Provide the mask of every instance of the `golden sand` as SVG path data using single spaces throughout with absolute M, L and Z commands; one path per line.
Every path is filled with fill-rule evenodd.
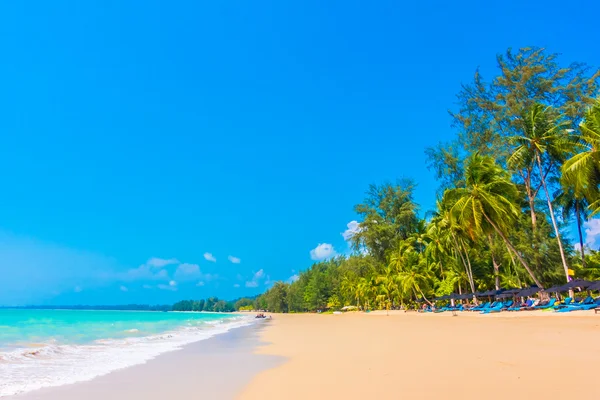
M 388 317 L 384 312 L 335 315 L 302 314 L 296 315 L 275 315 L 262 334 L 262 339 L 269 344 L 259 349 L 260 353 L 284 356 L 288 359 L 281 366 L 259 373 L 239 396 L 240 400 L 341 399 L 458 399 L 544 399 L 575 398 L 600 399 L 600 378 L 598 364 L 600 357 L 600 316 L 591 311 L 561 314 L 536 311 L 490 315 L 461 313 L 454 318 L 451 313 L 427 314 L 392 312 Z

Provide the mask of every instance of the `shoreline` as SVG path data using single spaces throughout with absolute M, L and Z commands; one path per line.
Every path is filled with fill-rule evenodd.
M 145 363 L 118 370 L 91 380 L 4 397 L 8 400 L 75 400 L 176 399 L 246 400 L 315 399 L 396 399 L 401 398 L 467 400 L 485 397 L 492 399 L 544 397 L 551 398 L 581 395 L 591 399 L 600 396 L 600 388 L 587 382 L 595 382 L 595 368 L 600 350 L 600 318 L 593 311 L 568 314 L 535 311 L 484 315 L 463 312 L 454 318 L 450 312 L 437 314 L 396 311 L 376 311 L 368 313 L 353 312 L 340 315 L 320 314 L 273 314 L 273 319 L 264 320 L 186 345 L 180 349 L 159 355 Z
M 568 314 L 529 312 L 482 315 L 471 313 L 460 313 L 454 318 L 451 313 L 431 314 L 392 312 L 388 316 L 383 312 L 351 313 L 339 315 L 301 314 L 275 314 L 271 323 L 261 333 L 261 341 L 269 343 L 258 348 L 258 354 L 285 357 L 286 361 L 278 366 L 258 373 L 237 398 L 241 400 L 316 399 L 453 399 L 460 400 L 522 398 L 571 398 L 579 395 L 585 398 L 600 398 L 600 387 L 594 384 L 597 378 L 596 366 L 600 350 L 600 316 L 591 311 Z
M 253 377 L 262 370 L 273 367 L 282 361 L 281 357 L 255 354 L 255 349 L 261 344 L 260 333 L 266 326 L 262 323 L 254 323 L 246 326 L 235 328 L 207 339 L 188 344 L 177 350 L 164 353 L 144 363 L 117 370 L 90 380 L 60 386 L 48 387 L 24 393 L 3 397 L 9 400 L 77 400 L 84 398 L 88 400 L 122 400 L 136 398 L 154 400 L 169 398 L 184 399 L 194 399 L 202 397 L 218 400 L 234 398 Z

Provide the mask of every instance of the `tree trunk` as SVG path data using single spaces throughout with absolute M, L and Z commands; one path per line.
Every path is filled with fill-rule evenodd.
M 452 234 L 456 250 L 460 256 L 464 266 L 471 286 L 472 292 L 473 293 L 475 292 L 473 279 L 469 272 L 469 270 L 467 266 L 467 264 L 463 256 L 455 236 L 456 235 Z
M 527 177 L 523 176 L 528 200 L 530 208 L 532 227 L 533 232 L 535 233 L 537 221 L 537 218 L 535 212 L 535 196 L 532 192 L 531 183 L 531 172 L 529 169 L 527 172 Z
M 504 241 L 509 249 L 516 255 L 520 262 L 529 274 L 533 280 L 540 289 L 544 288 L 543 286 L 535 276 L 525 261 L 522 257 L 516 250 L 505 235 L 491 219 L 486 215 L 488 214 L 483 213 L 484 218 L 488 221 Z
M 419 292 L 420 292 L 422 297 L 429 305 L 433 305 L 426 297 L 420 288 L 420 287 L 416 286 L 418 287 L 416 287 Z
M 470 258 L 468 254 L 468 251 L 464 243 L 465 242 L 461 240 L 461 243 L 465 252 L 465 255 L 467 260 L 469 272 L 473 294 L 475 292 L 473 275 L 472 271 L 472 267 L 470 262 Z
M 547 199 L 550 214 L 553 225 L 555 232 L 557 241 L 559 248 L 563 266 L 567 282 L 569 282 L 569 268 L 567 264 L 561 240 L 552 205 L 551 200 L 546 184 L 541 163 L 541 159 L 539 153 L 536 153 L 536 157 L 542 183 Z
M 579 235 L 580 249 L 582 260 L 582 267 L 585 269 L 586 266 L 585 263 L 584 244 L 583 241 L 581 225 L 581 219 L 579 207 L 579 202 L 576 198 L 575 202 L 576 214 L 578 233 Z
M 488 235 L 488 239 L 490 244 L 490 252 L 492 259 L 494 271 L 495 279 L 495 286 L 496 290 L 500 290 L 499 283 L 499 266 L 496 262 L 494 255 L 493 248 L 493 241 L 491 235 Z

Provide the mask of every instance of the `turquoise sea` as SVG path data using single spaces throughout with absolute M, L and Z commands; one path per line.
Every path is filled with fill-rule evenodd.
M 164 352 L 175 350 L 186 344 L 205 339 L 233 328 L 252 323 L 252 318 L 229 314 L 129 311 L 41 310 L 0 309 L 0 397 L 51 386 L 61 385 L 89 379 L 118 369 L 145 362 Z

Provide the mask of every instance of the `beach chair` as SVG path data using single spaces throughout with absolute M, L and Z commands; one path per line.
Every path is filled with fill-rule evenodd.
M 484 309 L 486 309 L 490 307 L 490 303 L 488 302 L 486 303 L 482 303 L 479 305 L 468 309 L 468 311 L 480 311 Z
M 533 307 L 533 309 L 538 310 L 542 310 L 552 308 L 556 302 L 556 298 L 551 298 L 549 302 L 543 305 L 540 305 Z
M 495 301 L 490 304 L 491 303 L 487 303 L 487 307 L 484 307 L 478 311 L 484 312 L 492 308 L 497 306 L 498 302 L 499 301 Z
M 597 309 L 600 305 L 600 298 L 595 300 L 590 296 L 589 296 L 583 300 L 575 305 L 569 305 L 559 309 L 555 312 L 567 312 L 585 310 Z
M 521 309 L 525 309 L 533 306 L 534 302 L 534 300 L 533 299 L 529 299 L 523 304 L 515 305 L 512 307 L 507 308 L 507 311 L 520 311 Z
M 504 301 L 503 309 L 505 310 L 513 306 L 514 305 L 514 301 L 513 300 L 509 300 L 505 302 Z
M 557 310 L 568 306 L 577 305 L 577 303 L 572 301 L 574 300 L 570 297 L 566 297 L 563 302 L 563 303 L 554 305 L 554 309 Z
M 480 314 L 487 314 L 492 313 L 501 312 L 504 306 L 503 302 L 496 302 L 489 308 L 481 311 Z

